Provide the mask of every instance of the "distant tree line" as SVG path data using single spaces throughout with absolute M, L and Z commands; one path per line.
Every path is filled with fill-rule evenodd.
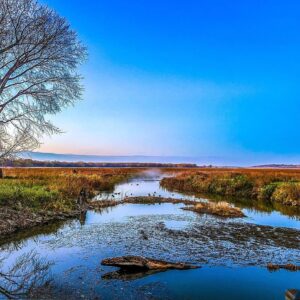
M 94 162 L 73 162 L 51 161 L 40 161 L 29 159 L 9 159 L 2 162 L 2 167 L 72 167 L 76 168 L 83 167 L 88 168 L 111 167 L 129 167 L 136 168 L 134 167 L 155 168 L 194 168 L 198 166 L 196 164 L 184 163 L 177 164 L 169 163 L 122 163 Z

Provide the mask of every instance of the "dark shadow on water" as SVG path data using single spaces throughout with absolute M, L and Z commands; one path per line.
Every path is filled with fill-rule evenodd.
M 38 238 L 42 235 L 46 236 L 50 234 L 54 234 L 59 231 L 58 230 L 62 228 L 67 224 L 71 224 L 75 220 L 69 220 L 65 221 L 58 221 L 52 222 L 49 224 L 41 225 L 37 226 L 14 233 L 14 234 L 3 237 L 0 238 L 0 251 L 2 246 L 10 243 L 10 247 L 15 248 L 13 249 L 18 249 L 22 248 L 22 243 L 28 239 L 33 237 Z
M 154 274 L 167 271 L 168 270 L 139 270 L 141 269 L 131 270 L 122 269 L 115 271 L 106 273 L 102 275 L 102 279 L 105 280 L 122 280 L 127 281 L 140 279 Z

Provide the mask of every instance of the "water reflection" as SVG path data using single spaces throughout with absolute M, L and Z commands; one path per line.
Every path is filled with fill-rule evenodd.
M 12 235 L 8 236 L 0 237 L 0 251 L 6 250 L 8 246 L 11 251 L 21 249 L 24 245 L 24 241 L 25 241 L 29 238 L 34 238 L 32 239 L 38 240 L 40 237 L 49 235 L 50 234 L 55 234 L 60 229 L 69 224 L 73 222 L 72 220 L 69 220 L 65 221 L 56 221 L 49 224 L 41 225 L 34 227 L 30 228 L 30 229 L 17 232 Z
M 268 262 L 290 262 L 297 263 L 299 259 L 299 235 L 297 230 L 253 225 L 246 222 L 261 224 L 299 228 L 299 218 L 290 207 L 281 208 L 276 204 L 269 204 L 239 199 L 225 199 L 243 208 L 248 216 L 245 220 L 226 220 L 182 210 L 183 205 L 166 203 L 153 205 L 125 204 L 97 211 L 89 211 L 77 220 L 71 220 L 33 228 L 0 241 L 0 293 L 19 296 L 25 294 L 37 299 L 47 298 L 54 299 L 84 298 L 119 299 L 167 299 L 218 299 L 221 293 L 223 299 L 283 299 L 285 290 L 289 288 L 299 288 L 300 274 L 284 271 L 270 273 L 265 267 Z M 124 273 L 112 267 L 103 267 L 100 263 L 103 258 L 123 255 L 140 255 L 173 261 L 182 261 L 203 265 L 201 269 L 185 271 Z M 159 179 L 140 178 L 117 186 L 114 194 L 129 190 L 135 196 L 155 194 L 165 197 L 186 198 L 186 195 L 163 190 L 159 184 Z M 192 199 L 201 201 L 208 198 L 203 195 L 187 195 Z M 221 197 L 212 197 L 210 201 L 225 200 Z
M 299 280 L 299 274 L 286 272 L 270 273 L 264 268 L 254 267 L 239 268 L 243 265 L 259 265 L 263 267 L 267 262 L 298 261 L 299 256 L 295 247 L 299 239 L 295 231 L 288 229 L 275 229 L 218 219 L 211 216 L 199 215 L 179 209 L 181 205 L 165 203 L 153 205 L 127 204 L 118 206 L 99 212 L 88 212 L 85 217 L 85 221 L 73 220 L 62 225 L 56 224 L 18 237 L 16 241 L 1 246 L 1 253 L 6 258 L 0 272 L 4 273 L 14 268 L 16 260 L 35 250 L 39 258 L 44 262 L 51 261 L 56 262 L 49 267 L 49 278 L 53 279 L 49 292 L 43 284 L 35 288 L 40 300 L 51 292 L 52 299 L 73 299 L 102 297 L 100 299 L 125 299 L 169 298 L 176 299 L 191 298 L 216 299 L 216 294 L 212 286 L 217 283 L 224 299 L 240 299 L 237 294 L 242 295 L 244 299 L 281 299 L 285 289 L 297 287 Z M 111 267 L 101 266 L 100 261 L 104 258 L 132 254 L 173 261 L 180 261 L 204 265 L 203 269 L 186 271 L 171 271 L 160 273 L 139 273 L 126 274 Z M 234 288 L 228 283 L 227 277 L 237 284 Z M 20 274 L 28 278 L 26 268 Z M 26 260 L 33 269 L 32 260 Z M 208 269 L 205 265 L 214 266 Z M 240 267 L 232 268 L 233 264 Z M 252 282 L 247 287 L 246 282 Z
M 227 201 L 241 208 L 247 217 L 244 221 L 256 224 L 274 226 L 294 228 L 300 228 L 300 209 L 294 207 L 282 205 L 279 203 L 275 203 L 250 199 L 237 198 L 190 193 L 182 193 L 165 189 L 160 186 L 160 180 L 166 175 L 158 173 L 153 174 L 146 174 L 147 176 L 141 176 L 130 181 L 116 185 L 114 191 L 103 192 L 96 197 L 95 200 L 105 200 L 110 199 L 121 200 L 126 197 L 143 196 L 159 196 L 167 198 L 187 199 L 197 201 L 212 201 L 216 202 L 221 201 Z
M 34 297 L 39 294 L 45 295 L 50 293 L 52 279 L 49 270 L 52 264 L 46 260 L 41 258 L 36 252 L 30 251 L 15 259 L 13 264 L 9 264 L 10 259 L 8 254 L 0 254 L 0 295 L 4 296 L 9 299 L 18 299 L 30 297 Z
M 160 186 L 160 181 L 163 176 L 152 178 L 136 178 L 130 181 L 116 185 L 114 191 L 105 191 L 99 194 L 94 200 L 121 200 L 126 197 L 139 196 L 153 196 L 169 198 L 183 198 L 193 200 L 198 199 L 193 195 L 185 195 L 181 193 L 177 192 L 171 192 L 165 189 Z
M 129 281 L 134 280 L 141 279 L 148 276 L 165 271 L 167 270 L 146 270 L 148 271 L 142 270 L 130 270 L 132 271 L 124 270 L 121 269 L 116 271 L 110 272 L 103 274 L 101 278 L 104 280 L 120 280 Z

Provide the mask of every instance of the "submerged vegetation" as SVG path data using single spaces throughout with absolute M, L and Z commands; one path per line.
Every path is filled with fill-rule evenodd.
M 174 177 L 165 178 L 161 181 L 161 185 L 166 188 L 183 192 L 205 193 L 226 196 L 240 197 L 265 201 L 268 202 L 280 203 L 284 205 L 295 206 L 300 206 L 300 170 L 241 169 L 215 169 L 207 170 L 203 170 L 194 170 L 183 172 Z

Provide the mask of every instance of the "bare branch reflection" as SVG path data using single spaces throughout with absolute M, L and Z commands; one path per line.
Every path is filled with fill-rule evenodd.
M 6 256 L 0 254 L 0 295 L 4 296 L 9 299 L 29 298 L 37 296 L 41 291 L 43 295 L 47 294 L 50 290 L 52 281 L 49 270 L 52 263 L 40 258 L 35 252 L 31 251 L 31 252 L 25 254 L 18 257 L 14 263 L 10 267 L 6 267 L 6 263 L 8 260 L 8 255 Z

